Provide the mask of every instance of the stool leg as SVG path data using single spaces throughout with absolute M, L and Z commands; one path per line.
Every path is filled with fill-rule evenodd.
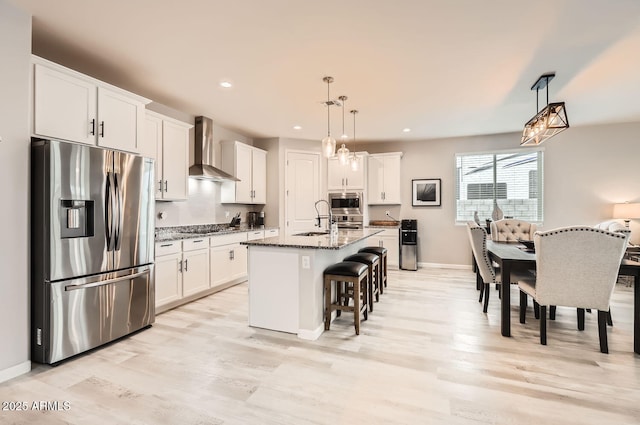
M 383 286 L 381 276 L 381 265 L 379 262 L 377 266 L 376 264 L 375 272 L 373 275 L 375 276 L 376 284 L 378 290 L 376 293 L 376 302 L 379 302 L 379 297 L 383 292 Z
M 367 306 L 369 302 L 368 297 L 368 289 L 367 289 L 370 284 L 370 283 L 367 278 L 365 280 L 364 287 L 361 291 L 363 297 L 363 301 L 362 301 L 364 306 L 363 310 L 363 314 L 364 320 L 368 320 L 368 311 Z
M 387 254 L 385 254 L 383 255 L 384 269 L 384 287 L 387 287 L 388 274 L 387 273 Z
M 371 266 L 368 270 L 367 275 L 368 299 L 369 307 L 369 311 L 372 312 L 373 310 L 374 296 L 373 298 L 374 292 L 374 286 L 373 279 L 371 279 L 373 272 Z
M 325 331 L 328 331 L 330 329 L 331 311 L 331 280 L 326 277 L 324 281 L 325 297 Z
M 354 323 L 356 335 L 359 335 L 360 329 L 360 298 L 361 294 L 360 282 L 356 280 L 353 285 L 354 299 Z
M 336 303 L 340 305 L 344 295 L 343 294 L 343 282 L 336 282 Z M 341 317 L 341 309 L 337 309 L 337 317 Z

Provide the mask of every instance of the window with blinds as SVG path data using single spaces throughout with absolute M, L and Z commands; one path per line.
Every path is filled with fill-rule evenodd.
M 514 218 L 539 223 L 543 221 L 543 182 L 542 178 L 543 150 L 522 150 L 507 152 L 503 151 L 478 154 L 456 154 L 456 221 L 463 222 L 473 220 L 474 212 L 478 212 L 481 221 L 491 218 L 495 202 L 502 210 L 505 218 Z

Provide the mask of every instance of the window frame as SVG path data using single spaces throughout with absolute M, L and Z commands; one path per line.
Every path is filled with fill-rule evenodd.
M 544 153 L 545 149 L 541 146 L 535 146 L 533 147 L 493 150 L 468 152 L 458 152 L 454 154 L 454 180 L 455 184 L 454 203 L 454 221 L 456 225 L 464 225 L 470 220 L 458 220 L 458 204 L 460 192 L 460 184 L 458 166 L 458 158 L 466 156 L 484 156 L 493 155 L 495 161 L 496 156 L 508 154 L 514 154 L 539 153 L 539 157 L 537 161 L 537 168 L 539 184 L 539 192 L 536 198 L 528 198 L 538 200 L 538 220 L 526 220 L 539 225 L 543 225 L 544 219 Z M 524 182 L 526 187 L 530 187 L 529 173 L 527 173 L 527 181 Z M 494 169 L 492 185 L 496 185 L 496 173 Z M 517 220 L 522 218 L 514 217 Z M 498 205 L 500 200 L 498 198 Z

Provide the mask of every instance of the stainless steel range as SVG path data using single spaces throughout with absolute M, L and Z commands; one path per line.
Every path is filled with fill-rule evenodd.
M 346 229 L 363 229 L 363 192 L 333 192 L 329 194 L 329 202 L 331 206 L 331 211 L 334 218 L 337 223 L 339 228 Z

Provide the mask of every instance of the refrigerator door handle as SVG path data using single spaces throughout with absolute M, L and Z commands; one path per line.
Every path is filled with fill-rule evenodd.
M 116 210 L 117 214 L 115 220 L 115 250 L 120 250 L 124 215 L 122 210 L 123 206 L 123 197 L 121 187 L 121 183 L 120 174 L 114 173 L 115 186 L 114 188 L 115 196 Z
M 84 284 L 74 285 L 69 285 L 65 286 L 65 291 L 70 291 L 97 287 L 115 283 L 122 281 L 129 280 L 142 276 L 149 273 L 148 268 L 147 270 L 140 272 L 102 281 Z
M 107 172 L 107 177 L 105 189 L 105 199 L 106 203 L 105 210 L 105 225 L 106 229 L 107 251 L 113 251 L 115 243 L 114 236 L 114 186 L 113 177 L 111 172 Z

